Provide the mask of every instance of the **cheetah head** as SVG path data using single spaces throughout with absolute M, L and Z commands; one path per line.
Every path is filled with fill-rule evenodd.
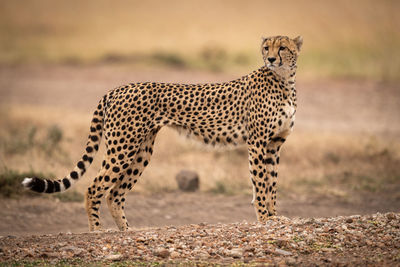
M 263 58 L 266 66 L 272 70 L 276 71 L 279 74 L 284 75 L 289 73 L 296 68 L 297 60 L 303 41 L 303 37 L 299 36 L 293 39 L 285 36 L 275 36 L 271 37 L 263 38 L 261 47 L 262 51 Z

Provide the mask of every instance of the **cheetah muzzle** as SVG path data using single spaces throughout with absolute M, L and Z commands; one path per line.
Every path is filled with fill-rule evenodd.
M 191 84 L 157 83 L 153 82 L 133 83 L 110 90 L 100 101 L 91 121 L 90 132 L 84 154 L 75 167 L 66 177 L 58 180 L 52 180 L 36 178 L 24 178 L 23 186 L 37 192 L 46 193 L 62 192 L 68 189 L 81 178 L 91 163 L 104 134 L 106 152 L 101 169 L 86 192 L 86 207 L 90 231 L 100 230 L 99 209 L 102 199 L 105 198 L 109 209 L 118 227 L 122 231 L 128 229 L 128 223 L 124 214 L 125 196 L 128 191 L 132 190 L 151 158 L 155 138 L 161 127 L 168 126 L 180 129 L 208 144 L 214 145 L 237 144 L 246 143 L 248 147 L 250 176 L 253 187 L 253 203 L 259 222 L 264 222 L 268 217 L 276 214 L 276 189 L 280 149 L 293 128 L 297 104 L 296 99 L 295 81 L 298 55 L 302 44 L 302 36 L 292 39 L 285 36 L 275 36 L 262 39 L 261 52 L 266 65 L 247 75 L 235 80 L 223 83 Z

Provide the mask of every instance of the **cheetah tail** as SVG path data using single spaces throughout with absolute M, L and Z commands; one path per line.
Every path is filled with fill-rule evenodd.
M 91 164 L 96 153 L 98 151 L 102 135 L 104 118 L 104 113 L 106 100 L 106 96 L 104 96 L 99 103 L 91 121 L 90 134 L 86 145 L 85 152 L 82 157 L 78 162 L 76 166 L 73 171 L 69 173 L 64 179 L 55 180 L 43 179 L 35 177 L 31 178 L 25 178 L 22 183 L 24 187 L 36 192 L 43 193 L 50 193 L 63 192 L 69 188 L 82 177 L 86 170 Z

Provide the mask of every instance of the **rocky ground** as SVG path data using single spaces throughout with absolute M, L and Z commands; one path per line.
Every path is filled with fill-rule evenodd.
M 151 228 L 126 232 L 86 233 L 77 234 L 65 233 L 38 236 L 34 235 L 25 237 L 7 236 L 0 238 L 0 259 L 4 264 L 14 263 L 19 264 L 33 262 L 39 265 L 44 263 L 85 264 L 89 262 L 100 265 L 115 262 L 134 264 L 164 263 L 193 265 L 203 263 L 229 265 L 235 263 L 255 265 L 260 264 L 314 266 L 327 265 L 342 266 L 346 265 L 361 266 L 373 265 L 386 266 L 400 265 L 400 213 L 377 214 L 360 216 L 344 216 L 320 219 L 290 219 L 286 217 L 277 217 L 270 220 L 265 225 L 245 222 L 226 224 L 208 224 L 204 223 L 173 227 Z

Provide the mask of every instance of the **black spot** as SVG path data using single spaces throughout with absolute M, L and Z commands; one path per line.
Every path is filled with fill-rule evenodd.
M 81 170 L 85 169 L 84 163 L 81 161 L 80 160 L 77 164 L 78 168 L 83 169 Z
M 93 135 L 89 138 L 94 142 L 98 141 L 98 137 L 95 135 Z
M 120 168 L 116 166 L 115 166 L 112 168 L 113 172 L 118 173 L 120 170 Z
M 70 177 L 73 179 L 78 179 L 78 173 L 76 171 L 72 171 L 70 174 Z
M 66 178 L 65 177 L 62 181 L 64 185 L 65 189 L 67 189 L 71 186 L 70 181 Z
M 272 158 L 267 158 L 265 161 L 266 164 L 270 164 L 274 165 L 274 162 Z

